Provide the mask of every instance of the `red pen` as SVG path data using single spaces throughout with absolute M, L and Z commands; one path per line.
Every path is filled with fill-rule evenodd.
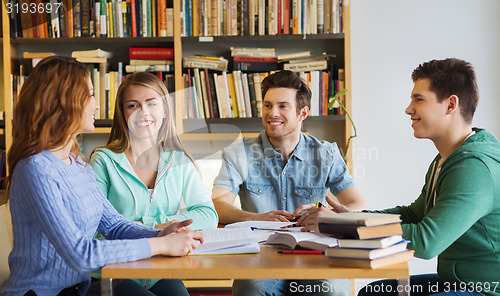
M 283 254 L 307 254 L 312 255 L 314 254 L 319 255 L 324 253 L 322 251 L 312 250 L 285 250 L 281 251 L 278 251 L 278 253 Z

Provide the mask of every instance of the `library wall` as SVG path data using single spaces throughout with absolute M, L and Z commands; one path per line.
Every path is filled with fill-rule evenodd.
M 420 1 L 378 0 L 352 0 L 351 5 L 352 47 L 352 77 L 353 113 L 359 137 L 354 141 L 353 159 L 355 179 L 367 201 L 373 208 L 383 208 L 406 204 L 414 200 L 420 192 L 428 166 L 437 152 L 431 141 L 414 139 L 409 116 L 403 113 L 408 104 L 413 86 L 410 76 L 414 68 L 424 61 L 454 57 L 464 59 L 472 63 L 476 70 L 481 99 L 472 125 L 485 128 L 500 137 L 500 119 L 497 114 L 500 109 L 498 76 L 500 78 L 500 19 L 496 16 L 500 10 L 500 0 L 477 0 L 472 2 L 465 0 L 424 0 Z M 410 265 L 411 273 L 435 272 L 435 261 L 414 260 Z

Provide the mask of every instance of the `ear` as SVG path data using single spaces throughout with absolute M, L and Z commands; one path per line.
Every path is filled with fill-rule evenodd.
M 299 115 L 299 119 L 300 121 L 304 121 L 309 115 L 309 108 L 306 106 L 304 106 L 300 111 Z
M 451 114 L 458 110 L 459 104 L 459 100 L 458 96 L 454 95 L 452 95 L 446 99 L 447 103 L 447 107 L 446 114 Z

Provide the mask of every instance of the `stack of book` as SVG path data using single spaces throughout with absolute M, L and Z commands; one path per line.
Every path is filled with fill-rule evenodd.
M 333 248 L 329 248 L 325 251 L 325 255 L 330 258 L 331 265 L 348 267 L 379 268 L 385 266 L 408 261 L 413 257 L 413 251 L 407 249 L 407 243 L 409 242 L 402 239 L 402 230 L 399 215 L 391 214 L 351 212 L 318 217 L 319 232 L 333 236 L 338 238 L 338 246 Z
M 278 68 L 277 61 L 274 48 L 253 48 L 231 47 L 231 54 L 233 61 L 233 70 L 239 70 L 247 72 L 265 72 L 276 71 Z
M 173 48 L 163 48 L 141 47 L 130 47 L 129 51 L 130 65 L 126 65 L 125 69 L 127 73 L 138 72 L 173 72 L 174 68 L 173 57 Z

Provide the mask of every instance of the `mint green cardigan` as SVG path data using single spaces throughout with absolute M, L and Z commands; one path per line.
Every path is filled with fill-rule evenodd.
M 95 173 L 98 185 L 113 206 L 126 218 L 133 221 L 138 221 L 149 227 L 176 219 L 180 221 L 192 218 L 195 222 L 190 226 L 195 230 L 201 230 L 216 229 L 218 222 L 218 217 L 210 196 L 203 183 L 199 174 L 194 165 L 183 151 L 163 151 L 160 158 L 157 177 L 154 190 L 150 193 L 146 185 L 140 180 L 126 157 L 123 153 L 114 153 L 108 149 L 98 148 L 91 157 L 90 163 Z
M 115 153 L 108 149 L 98 148 L 93 154 L 90 160 L 99 187 L 117 211 L 129 220 L 141 222 L 146 226 L 152 228 L 156 225 L 173 220 L 195 219 L 190 227 L 195 230 L 206 230 L 218 228 L 218 216 L 210 196 L 204 185 L 196 167 L 183 151 L 162 151 L 158 167 L 158 173 L 154 189 L 151 194 L 147 187 L 138 177 L 124 153 Z M 155 280 L 135 280 L 149 289 L 159 281 Z M 93 273 L 93 277 L 99 277 L 98 273 Z
M 410 206 L 401 206 L 377 212 L 396 213 L 401 215 L 404 239 L 411 240 L 408 248 L 415 250 L 416 257 L 428 259 L 438 256 L 438 274 L 442 280 L 457 283 L 461 282 L 474 283 L 484 289 L 487 284 L 497 291 L 481 292 L 485 295 L 500 295 L 500 235 L 500 143 L 494 136 L 485 130 L 475 128 L 476 133 L 470 137 L 444 161 L 435 186 L 436 196 L 430 198 L 426 209 L 426 194 L 441 155 L 436 155 L 425 177 L 425 184 L 419 197 Z

